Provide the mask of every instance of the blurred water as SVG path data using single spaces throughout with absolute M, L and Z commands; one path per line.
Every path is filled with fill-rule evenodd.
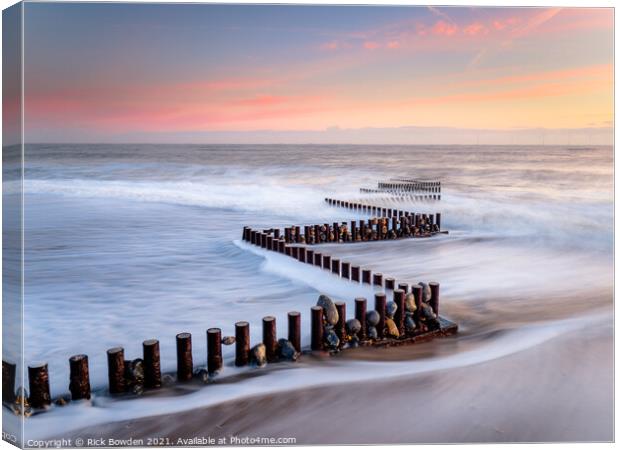
M 321 291 L 347 301 L 350 312 L 356 295 L 372 296 L 370 288 L 358 286 L 282 256 L 253 249 L 239 242 L 243 226 L 278 226 L 360 218 L 350 212 L 325 206 L 323 197 L 360 198 L 359 187 L 372 187 L 380 179 L 398 176 L 441 179 L 442 201 L 435 203 L 399 203 L 401 209 L 442 214 L 442 227 L 451 234 L 430 239 L 328 246 L 330 253 L 408 282 L 436 280 L 441 283 L 441 314 L 458 321 L 465 338 L 491 330 L 518 329 L 521 336 L 559 320 L 604 314 L 611 318 L 613 274 L 613 148 L 518 147 L 296 146 L 91 145 L 31 145 L 26 148 L 24 337 L 26 363 L 42 360 L 49 362 L 53 396 L 68 391 L 68 357 L 79 352 L 89 354 L 92 387 L 104 390 L 107 380 L 105 349 L 122 344 L 127 358 L 140 357 L 143 339 L 160 338 L 163 370 L 175 370 L 175 334 L 184 330 L 193 333 L 196 366 L 206 362 L 205 329 L 216 326 L 233 335 L 235 320 L 250 320 L 253 342 L 260 341 L 260 318 L 275 314 L 280 332 L 285 333 L 286 311 L 302 311 L 303 343 L 308 343 L 309 309 Z M 231 359 L 233 349 L 225 346 L 225 358 Z M 12 350 L 5 344 L 5 356 Z

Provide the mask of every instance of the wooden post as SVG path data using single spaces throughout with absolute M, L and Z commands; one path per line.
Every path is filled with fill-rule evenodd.
M 386 297 L 385 293 L 375 293 L 375 309 L 379 314 L 380 319 L 377 325 L 377 334 L 380 339 L 384 338 L 384 334 L 386 314 Z
M 341 265 L 341 277 L 348 279 L 350 278 L 350 263 L 348 262 L 342 262 Z
M 369 269 L 362 269 L 362 282 L 368 284 L 372 283 L 371 282 L 371 270 Z
M 193 375 L 193 368 L 192 349 L 191 334 L 187 332 L 176 334 L 177 364 L 177 380 L 182 382 L 191 380 Z
M 279 240 L 278 243 L 278 249 L 279 253 L 285 253 L 285 250 L 286 244 L 284 240 Z
M 400 289 L 404 291 L 405 295 L 407 294 L 409 289 L 408 288 L 408 284 L 406 283 L 399 283 L 398 285 L 398 289 Z
M 109 387 L 109 392 L 112 394 L 117 394 L 125 392 L 126 388 L 125 375 L 125 370 L 124 349 L 121 347 L 117 347 L 107 350 L 108 375 Z
M 373 284 L 378 286 L 382 286 L 383 284 L 383 277 L 381 273 L 375 273 L 373 277 Z
M 390 277 L 386 277 L 385 280 L 385 288 L 390 290 L 394 290 L 395 286 L 395 279 Z
M 313 264 L 314 262 L 314 250 L 308 249 L 306 251 L 306 262 L 309 264 Z
M 340 260 L 338 259 L 332 259 L 331 266 L 331 268 L 332 272 L 338 275 L 340 275 Z
M 49 383 L 48 366 L 45 362 L 44 364 L 42 364 L 28 367 L 29 385 L 30 395 L 29 399 L 30 405 L 34 408 L 45 408 L 51 404 L 51 399 Z
M 367 303 L 367 299 L 359 297 L 355 299 L 355 318 L 359 321 L 361 325 L 361 329 L 359 333 L 358 332 L 358 337 L 362 340 L 366 339 L 366 321 Z
M 2 360 L 2 401 L 5 403 L 11 403 L 15 401 L 15 388 L 16 368 L 16 364 Z
M 441 213 L 436 213 L 435 216 L 435 221 L 437 226 L 440 231 L 441 229 Z
M 215 373 L 221 370 L 223 364 L 221 342 L 221 329 L 217 328 L 209 328 L 207 331 L 207 369 L 210 374 Z
M 401 289 L 396 289 L 393 293 L 393 301 L 397 304 L 397 309 L 394 318 L 395 323 L 398 328 L 400 336 L 404 336 L 405 330 L 404 322 L 405 318 L 405 292 Z
M 148 389 L 153 389 L 160 388 L 162 384 L 160 362 L 160 352 L 159 341 L 155 339 L 150 339 L 143 342 L 144 379 L 144 386 Z
M 352 240 L 354 243 L 357 239 L 357 233 L 356 222 L 355 220 L 351 220 L 351 232 Z
M 414 296 L 416 307 L 416 311 L 414 315 L 416 319 L 418 318 L 420 313 L 422 300 L 422 288 L 423 287 L 418 284 L 414 284 L 416 285 L 412 285 L 412 292 Z
M 313 306 L 311 309 L 311 349 L 314 351 L 323 350 L 323 308 L 319 306 Z
M 353 265 L 355 266 L 351 266 L 351 279 L 354 281 L 359 282 L 360 280 L 360 268 L 361 267 Z
M 290 341 L 297 352 L 301 352 L 301 317 L 300 313 L 296 311 L 288 312 L 288 340 Z
M 342 302 L 334 302 L 338 312 L 338 321 L 335 327 L 335 331 L 340 340 L 340 344 L 343 345 L 345 340 L 346 334 L 346 303 Z
M 430 305 L 432 308 L 434 313 L 439 317 L 439 283 L 435 282 L 429 282 L 429 286 L 431 291 Z
M 331 256 L 329 255 L 323 255 L 323 269 L 330 270 L 331 262 Z
M 89 377 L 88 356 L 84 354 L 71 356 L 69 360 L 70 368 L 70 381 L 69 388 L 72 400 L 91 399 L 91 391 Z
M 285 254 L 288 256 L 292 256 L 292 248 L 293 247 L 287 246 L 285 248 Z
M 247 365 L 249 361 L 250 347 L 250 336 L 249 323 L 245 321 L 242 321 L 235 323 L 235 342 L 236 348 L 235 365 L 239 367 Z
M 277 342 L 276 325 L 276 321 L 275 317 L 271 316 L 267 316 L 262 319 L 263 325 L 263 343 L 266 348 L 266 354 L 268 362 L 275 362 L 277 359 Z
M 306 248 L 304 247 L 300 247 L 298 253 L 298 260 L 305 263 L 306 261 Z
M 292 247 L 292 256 L 294 259 L 298 259 L 299 257 L 299 247 Z
M 317 266 L 321 267 L 322 265 L 322 253 L 318 252 L 317 251 L 314 255 L 314 265 Z

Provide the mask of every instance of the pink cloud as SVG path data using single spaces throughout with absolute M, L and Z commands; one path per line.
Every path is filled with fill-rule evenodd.
M 364 42 L 363 46 L 365 49 L 372 50 L 378 49 L 380 46 L 380 44 L 376 42 L 372 41 L 366 41 L 368 42 Z
M 387 43 L 387 48 L 391 49 L 395 49 L 400 47 L 400 42 L 398 41 L 391 41 Z
M 321 45 L 321 49 L 326 50 L 336 50 L 340 47 L 339 46 L 338 42 L 334 41 L 330 41 L 332 42 L 328 42 Z
M 458 30 L 458 26 L 454 24 L 451 24 L 442 20 L 436 22 L 432 29 L 433 33 L 437 35 L 451 36 L 455 34 Z
M 468 35 L 473 36 L 480 34 L 486 34 L 488 33 L 488 29 L 482 24 L 477 22 L 469 25 L 463 29 L 463 32 Z

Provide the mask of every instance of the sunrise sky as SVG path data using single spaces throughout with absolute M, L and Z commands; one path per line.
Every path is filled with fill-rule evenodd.
M 406 142 L 450 143 L 461 136 L 483 142 L 518 143 L 530 133 L 535 144 L 546 134 L 548 143 L 573 136 L 573 143 L 610 141 L 613 116 L 613 11 L 609 9 L 544 8 L 304 6 L 26 3 L 25 10 L 25 135 L 28 142 L 353 142 L 372 142 L 370 135 L 387 143 Z

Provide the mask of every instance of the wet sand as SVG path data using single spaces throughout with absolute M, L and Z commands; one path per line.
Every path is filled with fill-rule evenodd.
M 577 333 L 566 334 L 529 349 L 484 363 L 383 381 L 363 382 L 306 389 L 228 402 L 215 406 L 189 411 L 91 427 L 70 433 L 64 437 L 129 439 L 168 438 L 169 445 L 183 445 L 179 438 L 213 438 L 248 437 L 296 438 L 296 444 L 364 444 L 397 443 L 608 441 L 613 440 L 613 334 L 611 319 L 602 326 Z M 345 358 L 394 360 L 450 353 L 468 344 L 465 336 L 410 347 L 358 350 L 341 357 Z

